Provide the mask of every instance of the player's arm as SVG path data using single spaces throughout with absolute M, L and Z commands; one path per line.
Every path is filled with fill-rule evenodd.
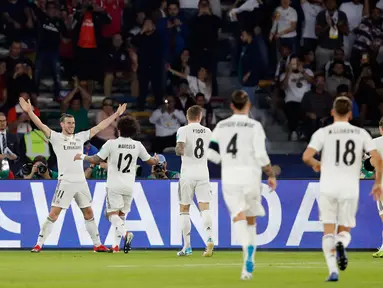
M 177 141 L 175 151 L 177 156 L 182 156 L 184 155 L 184 151 L 186 139 L 186 136 L 185 129 L 182 127 L 178 129 L 177 134 Z
M 370 161 L 371 165 L 375 168 L 375 183 L 378 184 L 382 184 L 381 181 L 382 180 L 383 168 L 382 170 L 383 161 L 381 157 L 379 152 L 377 150 L 373 150 L 368 153 L 371 155 Z
M 100 156 L 96 155 L 90 156 L 83 154 L 78 154 L 74 157 L 74 161 L 79 160 L 87 161 L 88 162 L 92 164 L 97 165 L 104 161 Z
M 302 159 L 305 164 L 311 167 L 315 172 L 319 172 L 321 163 L 316 159 L 314 157 L 318 152 L 322 150 L 324 141 L 324 133 L 323 129 L 319 129 L 314 133 L 308 146 L 303 154 Z
M 123 105 L 119 105 L 119 106 L 116 112 L 106 119 L 102 121 L 96 126 L 90 129 L 90 135 L 89 137 L 91 138 L 98 134 L 98 133 L 106 128 L 110 125 L 120 116 L 125 112 L 127 104 L 125 102 Z
M 175 149 L 176 155 L 179 156 L 183 156 L 184 154 L 185 143 L 181 142 L 177 142 Z
M 30 100 L 26 101 L 24 98 L 20 97 L 19 99 L 19 103 L 24 112 L 26 112 L 28 115 L 31 121 L 36 125 L 38 129 L 42 131 L 47 138 L 49 139 L 51 135 L 51 130 L 47 125 L 43 124 L 38 116 L 36 116 L 33 110 Z
M 219 135 L 218 124 L 215 129 L 213 131 L 211 137 L 207 154 L 207 159 L 212 162 L 216 164 L 219 164 L 221 161 L 220 150 L 218 138 L 219 138 Z
M 140 145 L 138 157 L 144 162 L 151 166 L 156 165 L 159 163 L 159 158 L 156 153 L 152 158 L 150 155 L 147 151 L 146 149 L 140 141 L 139 144 Z

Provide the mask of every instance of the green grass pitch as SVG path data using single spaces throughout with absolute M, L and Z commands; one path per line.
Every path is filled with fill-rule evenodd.
M 336 283 L 324 283 L 327 271 L 322 253 L 318 252 L 258 252 L 256 256 L 256 267 L 252 281 L 239 281 L 241 266 L 240 262 L 241 256 L 240 252 L 217 251 L 212 258 L 203 258 L 200 251 L 193 251 L 193 255 L 188 257 L 176 257 L 176 251 L 133 251 L 128 254 L 118 254 L 94 253 L 90 251 L 44 251 L 39 254 L 33 254 L 27 251 L 0 251 L 0 288 L 17 288 L 21 287 L 36 288 L 60 287 L 73 288 L 77 287 L 88 288 L 130 287 L 135 288 L 192 288 L 204 287 L 213 288 L 261 287 L 270 288 L 301 287 L 310 288 L 334 286 L 338 287 L 358 287 L 379 288 L 383 287 L 383 259 L 372 259 L 371 253 L 353 252 L 349 253 L 349 266 L 346 271 L 340 273 L 340 281 Z

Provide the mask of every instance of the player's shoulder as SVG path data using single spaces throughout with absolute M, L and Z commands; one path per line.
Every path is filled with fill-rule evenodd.
M 188 125 L 184 125 L 186 126 L 182 126 L 178 128 L 177 133 L 181 133 L 186 130 Z
M 377 145 L 379 145 L 383 146 L 383 136 L 381 136 L 376 138 L 375 137 L 372 141 Z

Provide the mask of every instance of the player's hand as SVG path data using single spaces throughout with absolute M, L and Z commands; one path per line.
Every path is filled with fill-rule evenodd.
M 277 187 L 277 181 L 275 177 L 269 177 L 268 180 L 268 186 L 273 190 L 271 191 L 275 191 L 275 190 Z
M 5 154 L 7 159 L 10 160 L 16 160 L 17 158 L 17 156 L 16 155 L 7 153 L 8 154 Z
M 321 162 L 316 160 L 315 164 L 313 166 L 312 164 L 312 168 L 315 172 L 319 173 L 321 169 Z
M 374 184 L 374 185 L 370 194 L 371 195 L 372 195 L 375 201 L 379 200 L 381 199 L 382 191 L 382 185 L 380 184 Z
M 154 154 L 153 158 L 156 159 L 157 165 L 159 162 L 159 158 L 157 154 Z M 152 170 L 154 171 L 153 168 Z
M 82 154 L 76 154 L 74 158 L 74 161 L 79 160 L 83 160 L 81 158 Z
M 32 106 L 30 100 L 26 101 L 24 98 L 20 97 L 19 99 L 19 103 L 24 112 L 29 113 L 31 110 L 32 112 Z
M 127 105 L 126 103 L 122 104 L 122 105 L 120 104 L 117 110 L 118 115 L 120 116 L 125 112 Z

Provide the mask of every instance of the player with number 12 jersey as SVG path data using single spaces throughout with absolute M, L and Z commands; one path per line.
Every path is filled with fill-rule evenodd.
M 180 222 L 184 243 L 183 249 L 176 254 L 179 256 L 187 256 L 192 254 L 192 250 L 190 240 L 190 235 L 191 225 L 189 213 L 190 206 L 193 202 L 194 195 L 195 193 L 206 233 L 205 237 L 206 247 L 203 257 L 212 257 L 214 245 L 212 234 L 212 219 L 210 210 L 211 192 L 207 162 L 207 151 L 212 133 L 210 129 L 201 125 L 200 122 L 202 118 L 202 108 L 196 105 L 191 107 L 187 111 L 187 115 L 188 125 L 178 129 L 177 134 L 177 139 L 176 154 L 182 157 L 181 174 L 179 182 Z

